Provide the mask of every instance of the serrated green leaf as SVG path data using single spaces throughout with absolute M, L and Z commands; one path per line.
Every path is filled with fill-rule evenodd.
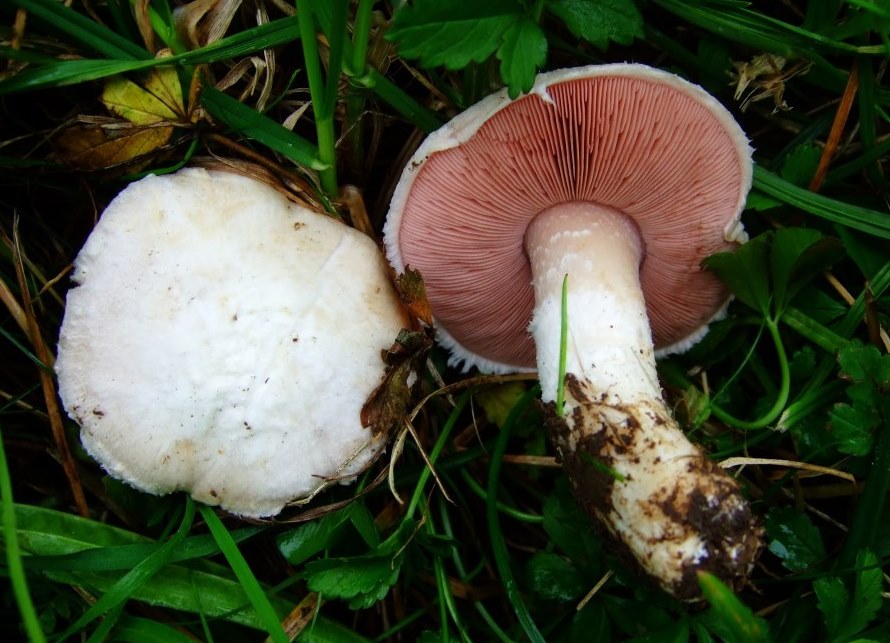
M 601 540 L 590 531 L 589 520 L 571 496 L 567 483 L 562 479 L 557 485 L 556 491 L 546 499 L 542 508 L 543 516 L 542 526 L 549 537 L 575 564 L 583 567 L 587 563 L 598 562 L 602 547 Z
M 857 554 L 855 567 L 859 570 L 856 574 L 852 596 L 840 578 L 833 577 L 817 579 L 813 584 L 818 600 L 819 609 L 823 612 L 828 630 L 830 643 L 843 643 L 853 640 L 876 616 L 882 604 L 883 573 L 875 554 L 865 548 Z
M 806 514 L 787 507 L 776 507 L 767 514 L 765 529 L 770 542 L 767 549 L 782 560 L 782 564 L 791 571 L 802 571 L 822 561 L 826 556 L 821 534 Z
M 860 571 L 857 573 L 854 587 L 853 600 L 845 634 L 851 637 L 860 632 L 874 619 L 882 605 L 883 573 L 875 554 L 868 550 L 861 550 L 857 556 L 856 565 Z
M 573 564 L 564 558 L 553 553 L 547 552 L 536 552 L 529 560 L 526 567 L 529 586 L 532 591 L 543 599 L 564 602 L 574 601 L 583 596 L 589 589 L 589 584 Z
M 890 385 L 890 355 L 881 354 L 876 347 L 858 342 L 852 342 L 839 352 L 838 360 L 842 370 L 842 377 L 851 382 L 845 391 L 850 403 L 837 404 L 832 410 L 831 417 L 832 432 L 839 443 L 837 447 L 841 452 L 861 456 L 867 455 L 872 449 L 875 431 L 879 428 L 890 405 L 888 401 L 887 390 Z
M 632 0 L 547 0 L 546 7 L 548 11 L 562 20 L 573 34 L 601 49 L 606 49 L 610 40 L 625 45 L 631 44 L 635 37 L 643 37 L 643 22 L 642 17 Z
M 861 405 L 838 404 L 832 409 L 830 417 L 832 433 L 836 440 L 836 448 L 842 453 L 857 456 L 864 456 L 871 452 L 874 443 L 873 430 L 880 417 L 872 407 Z
M 856 383 L 864 383 L 868 384 L 876 391 L 881 388 L 890 385 L 890 355 L 883 354 L 874 346 L 856 342 L 850 344 L 847 348 L 839 353 L 838 360 L 845 378 Z
M 331 558 L 307 563 L 305 570 L 309 589 L 320 593 L 329 598 L 338 598 L 348 600 L 352 609 L 366 608 L 383 599 L 398 579 L 402 561 L 402 557 L 376 556 L 365 556 L 348 558 Z
M 825 577 L 814 580 L 813 587 L 818 599 L 818 608 L 823 613 L 829 633 L 837 632 L 840 628 L 846 615 L 849 602 L 849 595 L 842 581 L 835 577 Z
M 501 76 L 508 86 L 510 98 L 514 99 L 531 89 L 536 73 L 546 60 L 547 52 L 547 42 L 545 34 L 535 20 L 525 17 L 512 23 L 503 34 L 503 41 L 497 52 L 497 58 L 501 61 L 500 70 Z
M 741 302 L 758 311 L 765 317 L 769 316 L 770 297 L 768 260 L 772 233 L 768 232 L 756 237 L 732 253 L 725 252 L 712 255 L 704 260 L 703 265 L 717 275 L 730 289 Z
M 417 58 L 423 67 L 443 66 L 449 69 L 460 69 L 472 62 L 482 62 L 491 56 L 501 44 L 504 35 L 511 25 L 521 20 L 523 7 L 517 0 L 487 0 L 483 2 L 462 2 L 458 0 L 423 0 L 401 7 L 395 14 L 387 38 L 396 43 L 401 56 L 408 58 Z
M 710 626 L 716 625 L 719 630 L 718 634 L 729 643 L 752 643 L 766 641 L 767 628 L 763 620 L 756 617 L 751 610 L 739 600 L 729 587 L 712 574 L 700 570 L 697 575 L 699 585 L 705 598 L 711 606 L 713 614 Z
M 807 187 L 815 173 L 822 154 L 822 149 L 811 144 L 803 144 L 793 149 L 784 160 L 779 175 L 785 180 L 798 186 Z
M 804 228 L 785 228 L 775 231 L 770 254 L 771 273 L 773 286 L 774 309 L 777 315 L 781 314 L 795 296 L 815 277 L 843 256 L 843 249 L 839 240 L 823 236 L 817 231 Z
M 351 510 L 351 506 L 341 510 L 303 524 L 279 535 L 276 540 L 279 551 L 289 563 L 296 566 L 331 545 L 337 540 L 342 533 L 342 526 L 349 517 Z
M 752 189 L 747 196 L 746 205 L 746 209 L 750 209 L 756 211 L 764 211 L 778 207 L 784 204 L 783 202 L 756 190 Z

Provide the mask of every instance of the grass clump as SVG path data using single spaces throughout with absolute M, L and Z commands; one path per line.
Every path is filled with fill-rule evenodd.
M 4 578 L 10 589 L 1 623 L 7 639 L 50 639 L 389 641 L 633 640 L 845 641 L 890 639 L 883 573 L 890 535 L 886 493 L 890 475 L 890 341 L 887 330 L 890 260 L 887 171 L 890 92 L 883 82 L 890 48 L 890 16 L 879 3 L 849 0 L 772 3 L 729 0 L 519 0 L 388 3 L 360 0 L 230 3 L 60 3 L 53 0 L 13 0 L 0 9 L 0 413 Z M 382 461 L 353 488 L 338 488 L 274 521 L 252 526 L 178 497 L 148 497 L 106 478 L 79 449 L 75 426 L 60 414 L 52 383 L 52 350 L 63 310 L 68 268 L 100 210 L 124 185 L 146 171 L 163 172 L 212 158 L 261 164 L 298 198 L 379 232 L 393 183 L 422 135 L 502 85 L 521 94 L 538 70 L 626 59 L 669 69 L 705 87 L 735 112 L 753 143 L 757 166 L 744 220 L 753 240 L 734 254 L 712 256 L 708 263 L 737 296 L 728 313 L 691 352 L 660 362 L 662 381 L 684 427 L 718 460 L 735 469 L 765 524 L 767 548 L 747 587 L 733 593 L 709 576 L 699 578 L 707 605 L 693 610 L 649 588 L 613 553 L 575 505 L 545 439 L 532 377 L 472 377 L 449 370 L 439 348 L 431 352 L 411 430 L 391 473 Z M 356 186 L 366 209 L 340 196 L 343 186 Z

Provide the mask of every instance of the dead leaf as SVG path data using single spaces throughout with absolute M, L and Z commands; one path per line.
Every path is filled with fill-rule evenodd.
M 370 427 L 374 435 L 390 430 L 394 426 L 403 426 L 413 394 L 413 389 L 429 351 L 433 347 L 432 328 L 428 328 L 418 331 L 402 330 L 391 347 L 382 356 L 388 367 L 387 371 L 382 382 L 369 397 L 361 410 L 361 419 L 363 426 Z
M 412 318 L 420 321 L 429 327 L 433 324 L 431 312 L 425 289 L 425 285 L 419 271 L 406 267 L 405 272 L 396 277 L 396 286 L 400 299 Z
M 124 125 L 116 124 L 106 126 L 78 124 L 65 129 L 55 138 L 56 154 L 60 160 L 79 169 L 86 170 L 96 170 L 109 168 L 128 163 L 157 150 L 169 141 L 173 132 L 173 126 L 145 126 L 128 123 Z
M 790 109 L 784 99 L 785 82 L 795 76 L 809 71 L 810 63 L 796 62 L 786 69 L 787 62 L 785 58 L 768 54 L 763 54 L 755 57 L 749 62 L 732 62 L 737 72 L 731 75 L 736 86 L 734 97 L 738 101 L 747 93 L 740 105 L 740 109 L 744 111 L 753 103 L 772 97 L 774 102 L 775 110 L 785 110 Z

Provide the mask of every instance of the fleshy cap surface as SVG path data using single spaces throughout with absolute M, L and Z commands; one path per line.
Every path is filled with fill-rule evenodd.
M 380 351 L 389 348 L 405 321 L 379 249 L 368 237 L 332 219 L 292 203 L 274 189 L 255 180 L 231 173 L 190 169 L 163 177 L 151 176 L 129 186 L 109 205 L 77 258 L 60 337 L 56 368 L 65 409 L 81 425 L 83 445 L 112 475 L 152 494 L 186 490 L 199 500 L 249 517 L 277 514 L 287 502 L 310 495 L 329 479 L 353 476 L 381 451 L 385 438 L 360 425 L 360 408 L 385 375 Z
M 531 275 L 523 244 L 527 224 L 540 212 L 563 202 L 589 202 L 616 208 L 634 219 L 646 249 L 641 275 L 655 346 L 665 351 L 696 338 L 727 302 L 728 294 L 714 276 L 700 269 L 700 260 L 713 253 L 728 250 L 745 239 L 738 221 L 751 181 L 751 151 L 745 135 L 724 107 L 700 88 L 676 76 L 641 65 L 621 64 L 588 67 L 542 74 L 529 94 L 511 102 L 502 91 L 464 112 L 428 138 L 411 159 L 394 194 L 386 228 L 387 253 L 397 271 L 409 266 L 422 272 L 442 343 L 451 348 L 455 361 L 493 371 L 528 370 L 535 366 L 535 348 L 527 329 L 534 306 Z

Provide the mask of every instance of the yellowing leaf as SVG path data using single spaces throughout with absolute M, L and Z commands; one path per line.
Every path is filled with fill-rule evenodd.
M 183 111 L 181 90 L 178 89 L 178 81 L 175 77 L 175 70 L 169 69 L 165 71 L 153 70 L 146 84 L 151 91 L 123 77 L 114 77 L 107 82 L 101 98 L 108 109 L 115 114 L 137 125 L 149 125 L 164 121 L 177 121 Z M 175 90 L 168 75 L 171 71 L 174 76 Z
M 157 98 L 178 115 L 183 115 L 185 110 L 180 79 L 175 68 L 171 66 L 153 67 L 144 85 L 146 90 Z

